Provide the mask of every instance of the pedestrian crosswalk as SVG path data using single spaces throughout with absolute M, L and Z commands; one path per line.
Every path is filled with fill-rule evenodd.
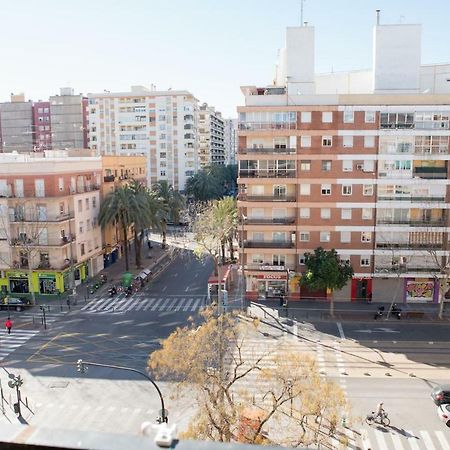
M 10 335 L 5 331 L 0 332 L 0 361 L 4 360 L 6 357 L 18 348 L 25 344 L 27 341 L 39 332 L 39 330 L 26 330 L 18 329 L 13 327 Z
M 434 431 L 426 430 L 413 431 L 409 430 L 391 430 L 383 428 L 371 428 L 362 430 L 360 434 L 361 438 L 359 447 L 362 450 L 389 450 L 393 449 L 400 450 L 404 449 L 413 450 L 450 450 L 450 437 L 443 423 L 443 429 Z
M 163 311 L 184 312 L 193 312 L 201 309 L 204 305 L 204 296 L 167 296 L 163 297 L 155 296 L 152 297 L 147 295 L 138 293 L 126 298 L 125 294 L 120 294 L 114 297 L 109 297 L 95 298 L 90 302 L 82 307 L 81 311 L 87 313 L 120 313 L 146 311 L 165 312 Z
M 25 319 L 32 322 L 36 325 L 42 325 L 44 318 L 43 313 L 39 310 L 35 311 L 30 311 L 21 313 L 20 318 Z M 52 313 L 47 311 L 45 315 L 45 320 L 47 325 L 51 324 L 67 314 L 67 310 L 66 312 L 58 312 Z

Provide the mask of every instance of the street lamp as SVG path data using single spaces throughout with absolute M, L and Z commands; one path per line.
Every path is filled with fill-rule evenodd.
M 87 372 L 88 366 L 92 366 L 110 368 L 118 370 L 122 370 L 137 373 L 149 380 L 153 385 L 156 389 L 160 398 L 161 404 L 161 408 L 160 415 L 157 419 L 157 423 L 168 423 L 168 412 L 165 408 L 164 400 L 161 392 L 159 388 L 155 382 L 145 373 L 136 369 L 130 368 L 131 367 L 104 364 L 86 361 L 79 359 L 77 362 L 77 371 L 83 374 Z
M 10 381 L 8 381 L 8 386 L 13 389 L 16 389 L 17 399 L 17 403 L 14 404 L 14 412 L 19 415 L 17 416 L 20 418 L 22 417 L 20 405 L 21 401 L 20 388 L 23 384 L 23 380 L 20 375 L 16 376 L 14 374 L 10 373 L 9 372 L 8 376 L 10 379 Z

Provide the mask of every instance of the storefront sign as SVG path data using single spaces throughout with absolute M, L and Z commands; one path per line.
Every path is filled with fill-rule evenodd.
M 264 270 L 279 271 L 284 271 L 286 270 L 284 266 L 279 266 L 263 265 L 265 266 L 260 266 L 260 270 Z
M 433 301 L 434 285 L 434 281 L 420 281 L 408 280 L 406 283 L 406 300 L 412 302 L 429 302 Z
M 24 277 L 28 277 L 28 275 L 24 273 L 14 272 L 8 272 L 8 276 L 10 277 L 19 278 Z
M 268 273 L 266 274 L 260 274 L 256 276 L 256 278 L 261 279 L 276 279 L 274 280 L 283 279 L 287 279 L 287 274 L 283 273 Z

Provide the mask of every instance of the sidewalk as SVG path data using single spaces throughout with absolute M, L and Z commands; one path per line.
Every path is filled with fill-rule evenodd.
M 49 298 L 44 296 L 36 296 L 36 305 L 60 305 L 60 309 L 63 304 L 66 309 L 67 301 L 70 297 L 71 304 L 77 304 L 86 303 L 92 295 L 100 295 L 107 291 L 111 286 L 120 284 L 122 280 L 122 275 L 126 272 L 125 265 L 125 258 L 123 257 L 97 274 L 92 278 L 78 285 L 76 289 L 76 296 L 74 297 L 71 291 L 67 291 L 58 297 Z M 164 249 L 161 248 L 161 244 L 153 241 L 151 250 L 148 249 L 147 243 L 144 239 L 141 254 L 142 267 L 136 269 L 134 243 L 131 247 L 129 254 L 129 272 L 135 275 L 139 274 L 143 269 L 148 269 L 154 272 L 164 263 L 165 259 L 170 257 L 173 253 L 174 249 L 168 246 Z M 90 294 L 90 288 L 94 280 L 99 280 L 102 274 L 106 275 L 108 281 L 96 291 L 95 294 Z

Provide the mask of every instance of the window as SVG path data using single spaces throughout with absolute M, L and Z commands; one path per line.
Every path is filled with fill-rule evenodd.
M 252 239 L 257 242 L 263 242 L 264 240 L 264 233 L 262 232 L 253 232 L 252 235 Z
M 361 256 L 360 261 L 360 266 L 363 267 L 369 267 L 370 265 L 370 257 L 365 256 Z
M 299 263 L 300 265 L 304 265 L 305 263 L 305 259 L 304 255 L 299 255 Z
M 351 232 L 349 231 L 341 231 L 340 235 L 340 239 L 341 243 L 351 243 Z
M 166 152 L 161 152 L 160 154 L 160 158 L 165 159 L 166 157 Z
M 165 170 L 161 170 L 160 172 L 160 176 L 162 176 L 162 177 L 166 176 L 166 171 Z
M 285 255 L 273 255 L 272 258 L 272 265 L 277 266 L 285 266 Z
M 331 195 L 331 184 L 322 184 L 321 187 L 321 195 Z
M 92 197 L 92 208 L 94 208 L 95 210 L 97 202 L 96 201 L 96 197 Z
M 331 171 L 332 162 L 329 160 L 323 160 L 322 163 L 322 171 Z
M 371 242 L 371 232 L 361 232 L 361 242 Z
M 375 112 L 373 111 L 366 111 L 365 114 L 365 123 L 375 123 Z
M 86 224 L 86 231 L 90 231 L 91 227 L 91 220 L 89 219 L 87 219 Z
M 301 112 L 301 122 L 304 123 L 311 123 L 311 112 Z
M 353 147 L 353 136 L 343 136 L 343 146 L 344 148 L 348 148 Z
M 367 148 L 373 148 L 375 145 L 375 136 L 364 136 L 364 147 Z
M 309 242 L 310 238 L 310 233 L 308 232 L 300 232 L 300 241 L 303 242 Z
M 85 209 L 88 210 L 89 210 L 90 206 L 89 198 L 86 198 L 85 201 Z
M 373 185 L 371 184 L 369 185 L 363 185 L 363 195 L 366 196 L 372 196 L 373 194 Z
M 84 230 L 84 222 L 79 222 L 79 234 L 82 234 Z
M 311 136 L 302 135 L 300 139 L 301 147 L 311 147 Z
M 348 208 L 345 208 L 341 209 L 341 219 L 344 220 L 351 220 L 352 218 L 352 209 Z
M 321 231 L 320 234 L 320 242 L 330 242 L 330 232 L 328 231 Z
M 251 262 L 254 264 L 263 264 L 264 262 L 264 257 L 263 259 L 262 255 L 256 254 L 252 254 L 251 259 L 252 257 Z
M 65 211 L 65 206 L 63 202 L 62 201 L 59 205 L 59 210 L 61 215 L 63 215 Z
M 368 220 L 372 219 L 372 209 L 370 208 L 362 208 L 362 219 L 364 220 Z
M 353 160 L 343 160 L 342 163 L 342 170 L 345 172 L 349 172 L 353 170 Z
M 300 218 L 305 219 L 309 219 L 310 217 L 310 208 L 308 208 L 302 207 L 304 208 L 300 208 Z
M 322 219 L 330 219 L 331 217 L 331 209 L 329 208 L 321 208 L 320 213 L 321 220 Z
M 82 256 L 85 255 L 85 244 L 83 243 L 81 244 L 80 245 L 80 252 Z
M 43 179 L 35 179 L 35 193 L 36 197 L 45 197 L 45 180 Z
M 310 184 L 300 184 L 300 195 L 310 195 Z
M 325 147 L 331 147 L 332 145 L 332 137 L 330 136 L 323 136 L 322 139 L 322 146 Z
M 59 191 L 63 191 L 64 189 L 64 179 L 63 177 L 59 177 L 58 180 L 58 185 Z
M 322 122 L 325 123 L 332 123 L 333 119 L 333 113 L 331 112 L 322 112 Z
M 303 171 L 310 171 L 311 169 L 311 161 L 309 160 L 302 160 L 300 163 L 300 169 Z
M 343 122 L 346 123 L 353 123 L 354 121 L 354 112 L 352 111 L 344 111 L 343 114 Z
M 342 185 L 342 195 L 343 195 L 347 196 L 352 195 L 352 185 Z
M 78 212 L 82 212 L 83 208 L 82 207 L 82 201 L 80 198 L 78 201 Z

